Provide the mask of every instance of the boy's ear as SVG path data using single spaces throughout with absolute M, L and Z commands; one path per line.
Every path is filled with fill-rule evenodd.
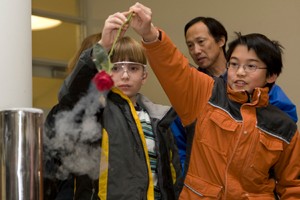
M 146 72 L 144 72 L 142 78 L 142 80 L 146 79 L 148 75 L 148 73 Z
M 272 74 L 274 75 L 268 76 L 266 81 L 268 82 L 266 83 L 273 83 L 277 80 L 278 76 L 277 74 Z

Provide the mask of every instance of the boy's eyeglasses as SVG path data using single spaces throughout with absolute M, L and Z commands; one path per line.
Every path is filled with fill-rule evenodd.
M 232 61 L 228 62 L 227 63 L 227 68 L 231 68 L 233 70 L 237 71 L 239 68 L 240 67 L 242 66 L 245 72 L 250 73 L 255 72 L 257 68 L 258 69 L 268 69 L 265 67 L 258 67 L 257 65 L 251 64 L 246 64 L 242 65 L 235 62 L 230 62 Z
M 123 62 L 118 62 L 112 63 L 113 67 L 112 66 L 111 73 L 114 74 L 123 75 L 124 71 L 125 72 L 129 75 L 130 74 L 135 74 L 143 70 L 147 66 L 141 63 L 126 61 L 121 61 Z

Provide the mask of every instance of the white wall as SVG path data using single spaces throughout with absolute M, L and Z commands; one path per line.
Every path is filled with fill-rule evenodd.
M 1 43 L 0 58 L 1 62 L 0 69 L 0 90 L 1 94 L 0 105 L 0 109 L 3 110 L 14 108 L 32 107 L 32 79 L 31 38 L 31 26 L 30 22 L 31 8 L 30 0 L 11 0 L 9 1 L 1 1 L 0 12 L 1 12 L 0 23 L 1 30 L 0 35 L 0 45 Z
M 300 0 L 290 0 L 286 1 L 280 0 L 253 0 L 249 1 L 241 0 L 192 0 L 188 1 L 178 0 L 163 1 L 153 0 L 140 0 L 140 2 L 152 9 L 153 15 L 153 23 L 166 31 L 177 46 L 190 59 L 185 43 L 183 31 L 184 25 L 191 19 L 197 16 L 207 16 L 216 18 L 223 23 L 228 32 L 229 41 L 233 40 L 234 31 L 239 31 L 243 34 L 258 32 L 266 35 L 273 40 L 277 40 L 285 47 L 284 54 L 284 67 L 283 72 L 279 78 L 278 83 L 290 98 L 297 106 L 298 116 L 300 116 L 300 92 L 298 92 L 300 83 L 297 79 L 300 74 L 300 53 L 298 49 L 300 45 Z M 137 1 L 130 0 L 124 1 L 116 0 L 88 0 L 88 11 L 89 20 L 88 29 L 88 33 L 93 33 L 101 30 L 105 19 L 110 15 L 118 11 L 125 11 Z M 150 77 L 142 92 L 154 101 L 159 103 L 170 104 L 156 79 L 150 70 Z M 128 34 L 139 39 L 132 31 Z

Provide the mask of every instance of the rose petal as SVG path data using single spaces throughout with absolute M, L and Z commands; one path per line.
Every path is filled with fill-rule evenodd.
M 95 85 L 96 85 L 97 89 L 101 92 L 109 90 L 113 87 L 114 83 L 110 75 L 108 74 L 104 71 L 101 71 L 97 73 L 92 80 Z

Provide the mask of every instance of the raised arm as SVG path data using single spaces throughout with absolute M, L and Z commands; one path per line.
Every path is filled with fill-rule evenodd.
M 143 38 L 143 42 L 150 65 L 168 97 L 172 105 L 180 117 L 184 125 L 188 125 L 196 120 L 197 117 L 204 108 L 210 96 L 214 82 L 212 78 L 202 73 L 191 67 L 188 60 L 177 48 L 164 31 L 155 27 L 152 22 L 152 14 L 150 9 L 138 3 L 137 3 L 129 9 L 136 14 L 132 20 L 130 26 Z

